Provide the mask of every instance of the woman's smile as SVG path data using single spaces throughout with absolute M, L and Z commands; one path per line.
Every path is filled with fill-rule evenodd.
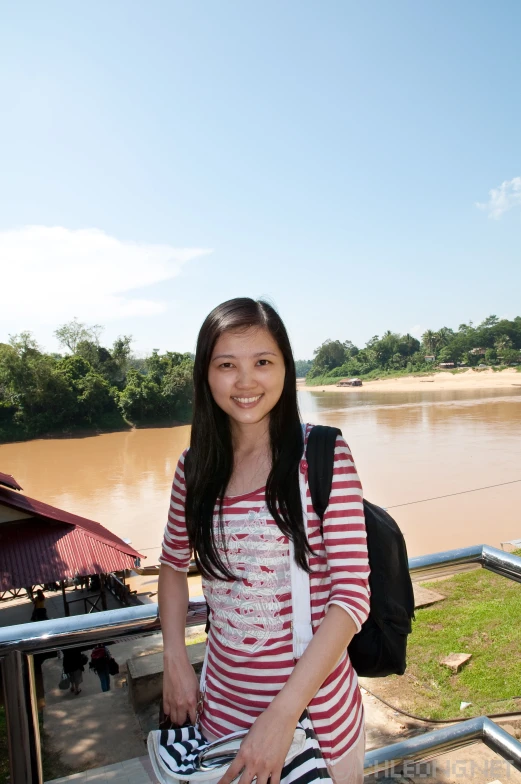
M 246 397 L 232 396 L 232 400 L 241 408 L 251 408 L 255 406 L 260 401 L 263 396 L 262 394 L 256 396 L 250 397 Z

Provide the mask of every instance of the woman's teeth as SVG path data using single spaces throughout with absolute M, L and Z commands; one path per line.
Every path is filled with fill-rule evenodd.
M 261 395 L 259 395 L 255 397 L 243 398 L 237 397 L 233 397 L 233 399 L 240 403 L 245 404 L 247 404 L 255 402 L 260 399 Z

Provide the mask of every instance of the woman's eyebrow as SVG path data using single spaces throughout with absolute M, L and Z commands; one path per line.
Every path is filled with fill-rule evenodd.
M 218 359 L 237 359 L 236 355 L 226 354 L 221 354 L 213 357 L 211 361 L 214 361 Z M 263 351 L 255 353 L 251 356 L 257 358 L 261 356 L 268 355 L 276 356 L 276 353 L 272 351 Z

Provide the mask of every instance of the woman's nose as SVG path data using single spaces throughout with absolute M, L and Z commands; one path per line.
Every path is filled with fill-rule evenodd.
M 247 389 L 254 388 L 256 384 L 252 370 L 248 368 L 239 368 L 239 370 L 236 382 L 236 386 L 242 389 Z

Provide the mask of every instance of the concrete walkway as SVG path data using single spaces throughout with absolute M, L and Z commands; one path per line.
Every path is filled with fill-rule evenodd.
M 148 757 L 142 757 L 140 758 L 130 759 L 124 762 L 99 768 L 82 773 L 75 774 L 71 776 L 55 779 L 46 784 L 64 784 L 67 782 L 95 784 L 157 784 L 157 780 L 154 775 Z
M 81 693 L 77 696 L 68 691 L 62 692 L 58 686 L 62 671 L 61 662 L 58 658 L 48 659 L 42 666 L 45 695 L 45 705 L 43 711 L 43 725 L 52 751 L 60 756 L 61 762 L 69 768 L 82 771 L 96 767 L 102 767 L 131 759 L 146 753 L 143 736 L 139 723 L 129 702 L 127 684 L 127 659 L 162 650 L 162 634 L 155 634 L 150 636 L 111 645 L 110 651 L 120 666 L 120 674 L 111 678 L 111 691 L 103 693 L 98 676 L 86 666 L 81 687 Z
M 92 768 L 111 766 L 146 754 L 146 729 L 141 725 L 129 701 L 127 681 L 127 660 L 134 658 L 155 654 L 163 651 L 163 640 L 161 632 L 110 645 L 110 652 L 120 666 L 120 673 L 111 679 L 111 691 L 103 694 L 98 676 L 86 666 L 81 687 L 81 693 L 77 696 L 68 691 L 62 692 L 58 686 L 62 672 L 61 661 L 57 658 L 48 659 L 43 664 L 42 669 L 45 700 L 43 711 L 43 727 L 52 753 L 57 754 L 64 765 L 75 771 L 88 771 Z M 204 625 L 187 629 L 187 638 L 199 635 L 204 629 Z M 150 726 L 157 726 L 158 710 L 156 705 L 154 717 L 150 717 Z

